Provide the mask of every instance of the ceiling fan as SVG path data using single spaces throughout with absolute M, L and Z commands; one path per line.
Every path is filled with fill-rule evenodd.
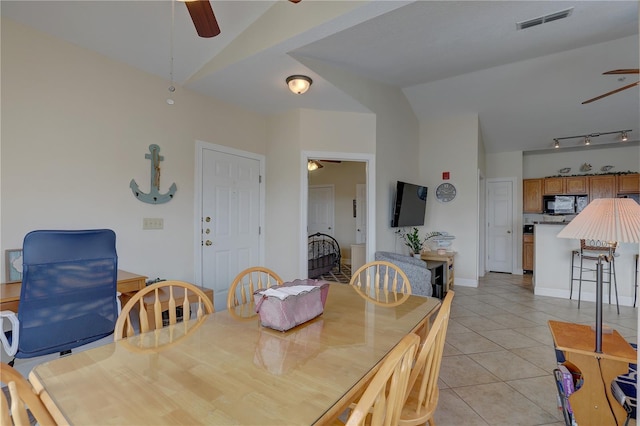
M 217 36 L 221 31 L 211 5 L 210 0 L 185 0 L 185 4 L 191 17 L 197 32 L 200 37 L 209 38 Z M 293 3 L 298 3 L 302 0 L 288 0 Z
M 582 104 L 587 104 L 611 95 L 633 87 L 639 85 L 640 85 L 640 81 L 627 85 L 612 91 L 606 93 L 591 99 L 582 102 Z M 639 74 L 639 69 L 619 69 L 615 70 L 608 71 L 603 73 L 603 75 L 612 75 L 635 74 Z
M 325 159 L 317 160 L 309 159 L 308 162 L 307 167 L 308 165 L 308 170 L 311 171 L 319 169 L 325 167 L 320 163 L 324 162 L 331 163 L 338 163 L 338 164 L 342 162 L 341 160 L 329 160 Z

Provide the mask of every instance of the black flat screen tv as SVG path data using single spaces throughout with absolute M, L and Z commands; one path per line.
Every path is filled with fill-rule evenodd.
M 400 181 L 398 181 L 396 189 L 396 197 L 394 205 L 391 227 L 420 226 L 424 226 L 425 217 L 427 194 L 428 187 Z

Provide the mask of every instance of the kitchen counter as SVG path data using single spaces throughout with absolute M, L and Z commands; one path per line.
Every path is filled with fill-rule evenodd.
M 579 250 L 580 245 L 579 240 L 558 238 L 557 235 L 567 223 L 557 223 L 535 223 L 534 270 L 533 284 L 535 294 L 545 296 L 564 298 L 569 299 L 571 273 L 571 250 Z M 620 305 L 633 306 L 635 256 L 638 252 L 638 244 L 623 243 L 618 245 L 615 260 L 618 295 Z M 595 301 L 595 283 L 583 283 L 582 300 Z M 583 279 L 595 280 L 595 272 L 583 273 Z M 577 300 L 578 282 L 575 281 L 573 296 Z M 603 302 L 608 303 L 606 287 Z M 612 290 L 612 299 L 615 304 L 615 297 Z

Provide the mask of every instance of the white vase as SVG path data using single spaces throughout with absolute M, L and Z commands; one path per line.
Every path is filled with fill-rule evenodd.
M 419 253 L 413 253 L 413 257 L 418 258 L 416 259 L 420 259 L 421 258 L 421 254 Z

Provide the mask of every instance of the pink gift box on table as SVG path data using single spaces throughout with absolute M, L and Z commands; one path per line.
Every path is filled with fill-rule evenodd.
M 257 290 L 253 294 L 257 312 L 260 318 L 262 326 L 281 331 L 286 331 L 298 325 L 306 322 L 322 314 L 325 305 L 329 287 L 329 282 L 309 279 L 296 280 L 266 289 Z

